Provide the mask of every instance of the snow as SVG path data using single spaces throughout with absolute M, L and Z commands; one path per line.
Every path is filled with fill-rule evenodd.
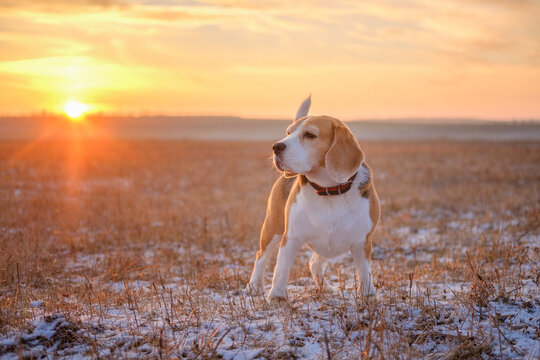
M 294 356 L 304 359 L 316 359 L 325 358 L 324 327 L 331 341 L 360 342 L 365 339 L 365 333 L 355 332 L 346 336 L 336 319 L 335 310 L 343 306 L 352 317 L 359 317 L 351 323 L 369 325 L 369 315 L 364 312 L 358 313 L 354 311 L 354 301 L 350 293 L 346 293 L 346 301 L 329 298 L 318 300 L 306 299 L 299 289 L 293 288 L 292 305 L 294 309 L 294 317 L 282 316 L 287 311 L 279 307 L 260 304 L 249 310 L 254 312 L 244 325 L 245 329 L 231 321 L 224 315 L 217 315 L 211 320 L 201 322 L 200 326 L 191 326 L 179 332 L 171 331 L 170 327 L 165 332 L 167 338 L 181 338 L 184 345 L 180 346 L 177 355 L 193 353 L 193 344 L 197 343 L 199 347 L 216 347 L 216 352 L 225 359 L 253 359 L 278 354 L 283 357 Z M 154 344 L 147 343 L 150 335 L 156 336 L 155 329 L 168 328 L 163 313 L 152 316 L 155 323 L 152 327 L 150 312 L 140 312 L 138 332 L 133 331 L 134 319 L 132 311 L 125 307 L 110 307 L 105 316 L 96 321 L 84 316 L 79 319 L 87 325 L 85 330 L 81 330 L 80 340 L 76 340 L 65 350 L 58 348 L 62 340 L 58 333 L 72 325 L 61 314 L 39 317 L 34 323 L 34 329 L 20 337 L 3 338 L 0 342 L 0 348 L 22 345 L 26 356 L 45 354 L 57 358 L 92 358 L 91 347 L 83 342 L 85 337 L 97 340 L 104 348 L 99 349 L 100 356 L 135 358 L 142 356 L 157 357 L 157 351 Z M 516 353 L 507 344 L 503 344 L 505 357 L 514 358 L 529 355 L 533 356 L 539 353 L 536 331 L 540 320 L 540 310 L 537 305 L 527 305 L 523 303 L 507 304 L 500 302 L 491 302 L 485 311 L 481 325 L 486 333 L 490 333 L 490 319 L 496 318 L 502 319 L 505 337 L 513 343 Z M 463 337 L 469 332 L 471 315 L 457 305 L 449 297 L 446 302 L 442 301 L 438 304 L 449 317 L 438 321 L 430 332 L 444 338 L 453 339 L 459 332 Z M 420 308 L 409 309 L 405 304 L 389 309 L 394 315 L 387 320 L 394 323 L 384 331 L 400 337 L 399 331 L 394 333 L 392 328 L 398 325 L 412 334 L 423 332 L 417 327 L 424 315 Z M 216 309 L 226 305 L 227 301 L 236 302 L 247 299 L 243 295 L 221 294 L 210 292 L 208 298 L 213 298 Z M 421 352 L 431 347 L 443 352 L 446 346 L 431 340 L 422 346 Z M 246 337 L 259 341 L 260 346 L 248 347 L 242 345 L 240 340 Z M 463 287 L 450 285 L 445 290 L 462 291 Z M 16 354 L 6 352 L 1 359 L 16 358 Z M 269 351 L 269 347 L 276 344 L 288 344 Z M 179 317 L 176 326 L 187 319 Z
M 44 304 L 44 302 L 42 301 L 35 300 L 37 301 L 32 301 L 31 303 L 32 307 L 42 307 Z
M 18 360 L 19 358 L 17 354 L 13 352 L 9 352 L 11 353 L 7 353 L 0 356 L 0 360 Z
M 53 320 L 49 322 L 41 318 L 35 325 L 34 331 L 29 334 L 23 334 L 22 339 L 27 342 L 31 342 L 38 338 L 42 338 L 51 339 L 56 333 L 57 328 L 65 324 L 65 320 L 62 316 L 58 316 L 58 317 L 50 319 Z
M 330 260 L 328 267 L 340 267 L 340 277 L 333 273 L 326 276 L 333 287 L 345 286 L 334 294 L 316 292 L 310 277 L 298 276 L 289 284 L 289 304 L 267 304 L 263 297 L 251 298 L 230 283 L 208 288 L 185 279 L 181 273 L 174 273 L 155 288 L 151 281 L 135 279 L 120 281 L 97 278 L 94 286 L 115 296 L 125 296 L 129 292 L 138 303 L 109 301 L 106 305 L 93 302 L 76 311 L 47 309 L 43 300 L 30 301 L 35 317 L 24 329 L 13 329 L 0 336 L 0 360 L 18 358 L 18 354 L 25 357 L 68 359 L 87 359 L 99 357 L 124 358 L 160 358 L 160 343 L 167 344 L 169 352 L 163 357 L 192 358 L 213 352 L 225 359 L 291 358 L 312 359 L 326 359 L 326 332 L 329 346 L 337 359 L 359 358 L 363 351 L 375 351 L 363 348 L 371 330 L 373 337 L 383 333 L 389 346 L 409 346 L 410 356 L 418 358 L 447 353 L 473 336 L 475 340 L 484 339 L 493 357 L 509 359 L 536 358 L 540 357 L 540 290 L 535 279 L 526 277 L 501 289 L 495 283 L 494 294 L 483 305 L 471 303 L 473 285 L 464 279 L 445 278 L 436 282 L 419 274 L 412 277 L 412 284 L 406 280 L 388 288 L 379 287 L 377 297 L 367 302 L 355 296 L 352 260 L 349 254 Z M 441 237 L 438 228 L 399 227 L 390 232 L 399 239 L 400 248 L 392 249 L 383 243 L 374 247 L 374 274 L 392 256 L 399 256 L 406 260 L 431 261 Z M 207 253 L 195 247 L 179 249 L 170 244 L 157 244 L 143 252 L 146 259 L 156 258 L 165 249 L 180 256 L 189 254 L 219 264 L 220 275 L 226 277 L 236 273 L 249 273 L 252 263 L 232 259 L 250 259 L 255 253 L 243 248 L 222 252 Z M 78 254 L 66 266 L 66 270 L 79 271 L 99 265 L 105 258 L 105 254 Z M 460 231 L 474 222 L 467 215 L 464 220 L 454 220 L 448 223 L 448 228 Z M 529 233 L 520 239 L 532 251 L 538 248 L 540 237 Z M 451 265 L 455 254 L 451 252 L 437 258 L 439 264 Z M 476 224 L 477 229 L 497 229 L 501 224 Z M 307 263 L 311 253 L 303 249 L 297 260 Z M 65 301 L 74 307 L 82 304 L 72 297 Z M 85 285 L 87 278 L 80 276 L 71 278 Z M 271 285 L 267 280 L 265 294 Z M 500 241 L 511 241 L 502 236 Z M 459 248 L 461 244 L 449 244 Z

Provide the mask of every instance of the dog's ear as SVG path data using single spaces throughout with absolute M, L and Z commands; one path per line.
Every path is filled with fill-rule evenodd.
M 346 182 L 358 169 L 364 160 L 364 155 L 355 137 L 349 129 L 343 123 L 334 122 L 332 126 L 333 137 L 333 141 L 326 154 L 325 159 L 325 165 L 330 177 L 339 184 Z
M 293 122 L 295 122 L 301 118 L 307 116 L 310 108 L 311 102 L 311 93 L 302 103 L 299 108 Z

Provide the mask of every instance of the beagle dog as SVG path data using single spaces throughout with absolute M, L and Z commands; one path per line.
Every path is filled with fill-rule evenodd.
M 380 216 L 380 205 L 373 181 L 372 173 L 357 140 L 348 127 L 340 120 L 327 116 L 307 116 L 312 99 L 308 97 L 301 105 L 294 121 L 287 129 L 285 138 L 273 144 L 273 163 L 282 174 L 274 184 L 268 202 L 266 216 L 260 235 L 260 249 L 257 254 L 247 292 L 252 295 L 262 295 L 265 266 L 279 249 L 268 301 L 286 299 L 286 287 L 291 266 L 300 248 L 305 244 L 314 251 L 309 265 L 313 279 L 320 289 L 332 289 L 323 278 L 323 264 L 329 258 L 351 251 L 358 272 L 360 292 L 366 296 L 375 295 L 375 290 L 372 281 L 370 262 L 372 247 L 372 236 Z

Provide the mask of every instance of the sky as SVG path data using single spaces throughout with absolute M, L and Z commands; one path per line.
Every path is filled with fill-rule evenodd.
M 312 112 L 331 115 L 344 119 L 427 118 L 540 119 L 540 0 L 502 0 L 302 1 L 194 0 L 188 1 L 154 0 L 0 0 L 0 114 L 25 114 L 46 111 L 60 111 L 67 101 L 74 100 L 88 104 L 92 111 L 125 114 L 204 115 L 226 115 L 267 118 L 291 118 L 302 100 L 311 93 L 313 101 Z

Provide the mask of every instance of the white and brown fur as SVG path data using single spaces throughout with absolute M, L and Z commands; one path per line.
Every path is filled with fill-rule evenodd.
M 329 258 L 351 251 L 358 273 L 361 294 L 368 296 L 376 294 L 372 281 L 370 262 L 372 247 L 372 236 L 380 216 L 380 205 L 373 181 L 372 173 L 365 161 L 364 155 L 355 137 L 342 121 L 326 116 L 307 116 L 310 104 L 310 97 L 301 105 L 294 122 L 287 128 L 287 137 L 274 144 L 274 164 L 282 173 L 273 186 L 268 202 L 266 217 L 260 235 L 260 249 L 257 254 L 251 279 L 246 289 L 251 295 L 262 294 L 264 286 L 263 281 L 266 264 L 279 250 L 268 300 L 286 299 L 286 286 L 293 261 L 302 245 L 307 244 L 314 252 L 309 264 L 313 279 L 321 289 L 330 289 L 323 277 L 323 264 Z M 336 186 L 345 182 L 358 171 L 349 192 L 333 196 L 319 196 L 307 180 L 314 182 L 324 187 Z

